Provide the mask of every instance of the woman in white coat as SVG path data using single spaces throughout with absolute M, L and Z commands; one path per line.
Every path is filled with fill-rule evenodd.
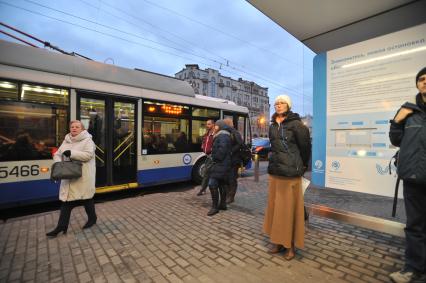
M 54 155 L 53 158 L 55 162 L 61 161 L 64 156 L 73 160 L 77 160 L 83 162 L 82 171 L 82 175 L 79 179 L 62 180 L 60 185 L 59 198 L 62 202 L 60 210 L 60 214 L 57 226 L 54 230 L 46 234 L 48 237 L 55 237 L 61 232 L 66 233 L 68 228 L 71 212 L 74 207 L 82 203 L 88 216 L 88 220 L 83 229 L 89 228 L 95 224 L 97 220 L 93 197 L 95 193 L 96 168 L 95 157 L 95 145 L 90 134 L 84 129 L 84 125 L 78 120 L 70 121 L 70 133 L 66 135 L 62 144 Z

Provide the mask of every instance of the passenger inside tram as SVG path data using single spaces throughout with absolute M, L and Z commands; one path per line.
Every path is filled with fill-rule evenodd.
M 0 161 L 31 160 L 36 160 L 40 159 L 51 158 L 51 154 L 47 146 L 43 143 L 35 143 L 29 133 L 25 131 L 21 131 L 17 133 L 15 141 L 10 143 L 4 144 L 2 146 Z

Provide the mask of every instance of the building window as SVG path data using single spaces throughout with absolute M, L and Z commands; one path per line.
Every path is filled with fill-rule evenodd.
M 212 97 L 216 97 L 216 81 L 215 77 L 212 77 L 211 80 L 210 85 L 211 83 L 211 95 Z

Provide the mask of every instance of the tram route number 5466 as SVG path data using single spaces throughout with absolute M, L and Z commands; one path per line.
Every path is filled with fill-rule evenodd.
M 36 176 L 40 174 L 40 172 L 39 165 L 30 165 L 32 166 L 27 165 L 24 165 L 20 166 L 15 166 L 11 168 L 7 166 L 1 166 L 0 169 L 0 178 L 6 178 L 10 176 L 21 177 L 32 176 Z

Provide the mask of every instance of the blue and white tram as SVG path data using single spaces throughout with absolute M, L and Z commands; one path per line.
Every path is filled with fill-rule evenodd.
M 68 130 L 68 121 L 80 119 L 91 134 L 96 145 L 96 160 L 97 172 L 96 179 L 97 193 L 175 182 L 193 179 L 199 182 L 202 164 L 205 158 L 200 150 L 201 138 L 205 131 L 205 122 L 209 119 L 231 117 L 247 143 L 250 143 L 248 109 L 228 101 L 196 95 L 188 83 L 174 78 L 144 71 L 123 68 L 0 40 L 0 208 L 56 199 L 58 194 L 58 185 L 50 181 L 50 169 L 52 162 L 52 155 L 59 146 Z

